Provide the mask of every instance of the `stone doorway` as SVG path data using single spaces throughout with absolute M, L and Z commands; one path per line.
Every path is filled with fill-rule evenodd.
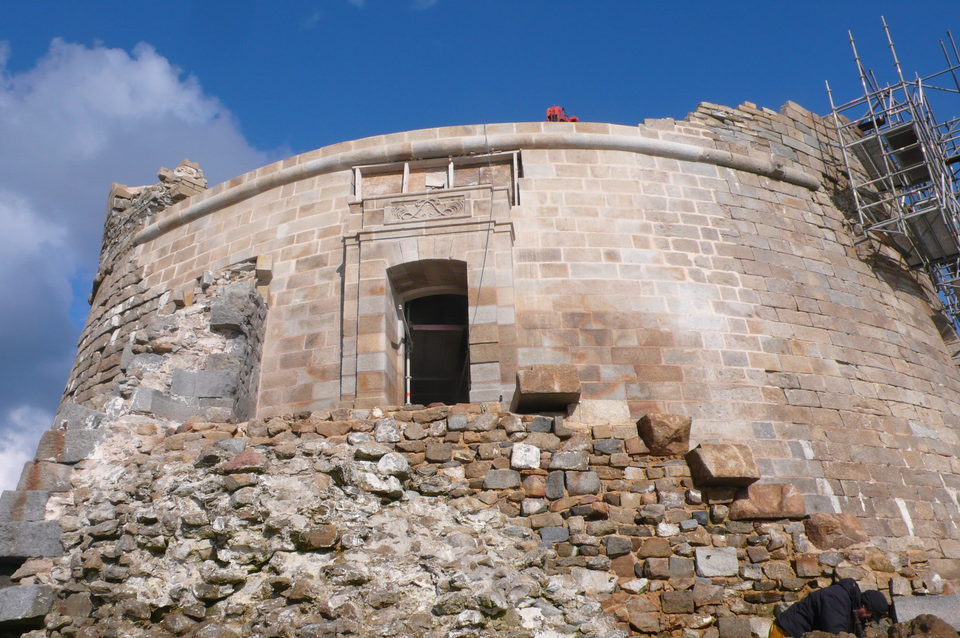
M 405 349 L 408 403 L 427 405 L 434 402 L 451 404 L 469 401 L 469 347 L 467 298 L 465 293 L 423 296 L 404 303 L 404 321 L 406 326 Z

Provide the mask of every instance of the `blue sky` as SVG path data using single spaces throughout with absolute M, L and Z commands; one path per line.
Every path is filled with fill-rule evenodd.
M 863 60 L 883 78 L 891 77 L 892 65 L 879 20 L 886 15 L 905 70 L 928 73 L 944 66 L 938 43 L 946 28 L 960 28 L 956 2 L 759 2 L 467 0 L 339 0 L 267 2 L 170 0 L 162 2 L 3 0 L 0 28 L 0 228 L 0 293 L 9 305 L 0 316 L 0 487 L 9 486 L 42 430 L 48 428 L 70 366 L 97 257 L 107 192 L 111 182 L 151 184 L 160 165 L 174 167 L 184 156 L 199 161 L 213 184 L 278 158 L 347 139 L 439 125 L 543 119 L 545 108 L 558 103 L 583 120 L 635 124 L 647 118 L 682 117 L 701 101 L 735 105 L 748 100 L 774 109 L 791 99 L 821 114 L 828 111 L 823 80 L 829 80 L 839 100 L 855 98 L 859 88 L 846 33 L 853 29 Z

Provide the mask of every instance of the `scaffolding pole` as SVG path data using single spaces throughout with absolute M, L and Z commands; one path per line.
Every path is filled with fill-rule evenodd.
M 881 85 L 874 74 L 863 66 L 852 32 L 849 36 L 862 91 L 861 97 L 837 105 L 828 82 L 827 92 L 857 216 L 857 230 L 862 239 L 876 239 L 896 249 L 910 267 L 927 272 L 937 291 L 947 316 L 954 328 L 960 331 L 960 201 L 960 117 L 939 121 L 934 114 L 934 104 L 955 107 L 960 93 L 960 58 L 951 32 L 947 32 L 949 47 L 942 39 L 940 43 L 947 67 L 928 76 L 905 78 L 888 25 L 882 18 L 883 28 L 896 72 L 895 82 Z

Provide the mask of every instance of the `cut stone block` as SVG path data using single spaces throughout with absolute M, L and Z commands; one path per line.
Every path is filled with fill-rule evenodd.
M 61 556 L 63 551 L 60 539 L 61 529 L 57 521 L 40 521 L 38 522 L 10 522 L 0 523 L 0 559 Z
M 576 584 L 577 590 L 585 593 L 589 595 L 603 594 L 612 592 L 615 588 L 617 580 L 615 575 L 605 571 L 587 569 L 580 567 L 572 567 L 570 574 Z
M 131 411 L 136 412 L 151 413 L 158 417 L 176 421 L 186 421 L 193 417 L 202 416 L 203 412 L 196 398 L 190 399 L 174 399 L 154 389 L 141 387 L 136 390 L 131 406 Z
M 32 461 L 25 463 L 17 488 L 18 491 L 25 491 L 40 490 L 52 492 L 63 492 L 71 489 L 70 479 L 72 471 L 72 466 L 43 461 Z
M 32 625 L 40 623 L 45 615 L 51 610 L 55 597 L 55 592 L 52 587 L 45 585 L 22 585 L 0 589 L 0 629 L 6 630 L 20 628 L 28 628 Z
M 552 500 L 556 500 L 562 498 L 564 495 L 565 484 L 564 483 L 564 473 L 561 471 L 553 471 L 548 474 L 545 484 L 545 498 Z
M 702 577 L 733 576 L 737 575 L 739 570 L 736 547 L 699 547 L 695 549 L 697 575 Z
M 751 629 L 750 620 L 746 618 L 727 617 L 718 619 L 718 632 L 719 638 L 752 638 L 753 634 Z
M 631 418 L 629 406 L 625 400 L 606 400 L 584 399 L 570 406 L 567 421 L 568 425 L 575 428 L 579 425 L 586 426 L 634 424 L 634 420 Z
M 804 518 L 806 514 L 806 509 L 803 497 L 792 484 L 754 484 L 749 486 L 745 497 L 734 501 L 730 506 L 729 516 L 732 520 L 777 519 L 787 518 L 794 519 Z
M 508 489 L 520 486 L 520 473 L 512 470 L 496 470 L 494 469 L 487 472 L 483 485 L 484 489 Z
M 178 369 L 173 371 L 170 391 L 172 395 L 186 397 L 209 398 L 219 398 L 235 396 L 237 390 L 238 376 L 237 371 L 223 370 L 213 370 L 195 371 Z
M 55 429 L 44 432 L 38 445 L 36 455 L 36 460 L 51 461 L 70 464 L 76 463 L 90 456 L 98 444 L 106 438 L 106 431 L 99 429 L 83 429 L 65 430 Z
M 841 549 L 857 543 L 864 542 L 868 539 L 859 521 L 854 515 L 841 513 L 814 513 L 804 523 L 805 531 L 809 540 L 820 550 L 835 549 Z
M 568 405 L 579 401 L 581 388 L 578 373 L 574 365 L 538 365 L 519 369 L 517 373 L 517 386 L 511 411 L 516 412 L 565 411 Z
M 746 486 L 760 479 L 760 472 L 749 447 L 742 444 L 718 443 L 703 443 L 687 453 L 685 457 L 695 483 L 701 486 L 712 486 L 723 485 Z
M 54 419 L 53 428 L 80 429 L 93 429 L 98 427 L 105 414 L 88 408 L 72 402 L 64 402 L 60 406 Z
M 596 494 L 600 492 L 601 486 L 601 482 L 597 472 L 589 471 L 583 472 L 569 471 L 565 473 L 565 479 L 567 491 L 571 496 L 578 495 Z
M 511 457 L 511 467 L 514 469 L 538 469 L 540 466 L 540 449 L 535 446 L 517 443 L 513 445 Z
M 638 423 L 639 434 L 648 448 L 651 454 L 659 456 L 681 455 L 686 453 L 689 449 L 689 439 L 692 420 L 689 416 L 651 413 L 644 416 Z
M 237 283 L 227 286 L 221 293 L 219 298 L 211 304 L 210 319 L 210 328 L 214 330 L 243 332 L 249 323 L 249 317 L 253 314 L 254 308 L 253 298 L 255 294 L 255 287 L 252 283 Z
M 549 469 L 554 470 L 567 470 L 586 471 L 589 467 L 589 453 L 585 450 L 577 450 L 554 453 L 550 461 Z
M 0 494 L 0 522 L 21 521 L 42 521 L 45 517 L 46 504 L 50 493 L 44 490 L 12 491 L 7 490 Z
M 938 595 L 930 596 L 893 598 L 893 604 L 896 622 L 904 622 L 912 620 L 918 616 L 925 614 L 930 614 L 938 617 L 951 625 L 955 630 L 960 631 L 960 593 L 951 595 Z

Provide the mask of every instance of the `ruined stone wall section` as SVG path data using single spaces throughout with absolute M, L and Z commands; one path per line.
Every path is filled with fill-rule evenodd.
M 707 638 L 766 635 L 775 608 L 844 577 L 893 597 L 940 593 L 955 577 L 956 542 L 935 553 L 879 547 L 870 542 L 853 516 L 805 516 L 802 501 L 790 484 L 754 484 L 759 475 L 746 446 L 729 445 L 712 452 L 702 447 L 684 456 L 691 420 L 674 415 L 653 415 L 637 424 L 567 427 L 563 418 L 503 413 L 497 403 L 446 407 L 343 409 L 239 423 L 164 424 L 149 416 L 128 414 L 102 423 L 106 438 L 80 461 L 47 507 L 47 518 L 59 522 L 55 551 L 35 552 L 11 577 L 17 591 L 35 597 L 37 636 L 52 635 L 138 635 L 160 628 L 176 634 L 265 635 L 278 623 L 306 635 L 426 634 L 468 624 L 477 636 L 532 636 L 546 629 L 573 636 L 679 635 L 682 630 Z
M 149 292 L 142 284 L 141 269 L 130 259 L 114 264 L 112 270 L 100 283 L 77 347 L 77 356 L 67 382 L 62 401 L 86 405 L 97 410 L 102 410 L 113 391 L 117 380 L 123 374 L 122 365 L 124 349 L 129 346 L 132 336 L 144 327 L 160 306 L 162 291 L 158 289 Z
M 352 181 L 350 172 L 325 175 L 278 188 L 174 230 L 140 247 L 139 260 L 144 266 L 147 285 L 173 287 L 186 284 L 208 269 L 214 270 L 243 259 L 262 256 L 272 261 L 272 281 L 268 284 L 271 310 L 266 323 L 258 397 L 259 409 L 268 413 L 311 408 L 340 401 L 340 356 L 341 298 L 343 251 Z M 223 191 L 222 185 L 211 190 L 211 197 Z M 259 171 L 277 170 L 278 163 Z

